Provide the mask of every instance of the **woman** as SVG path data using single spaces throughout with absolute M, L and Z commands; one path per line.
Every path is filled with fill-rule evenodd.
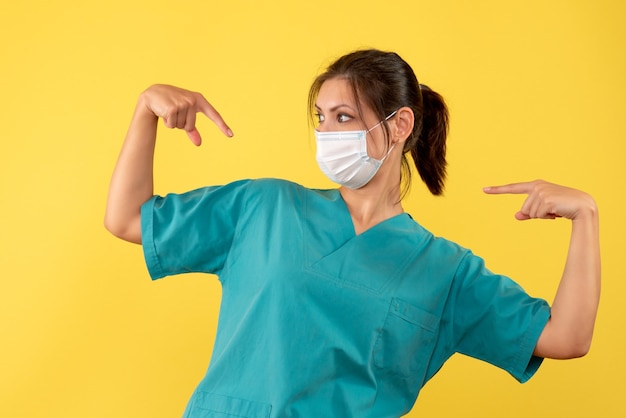
M 110 185 L 105 225 L 116 236 L 142 245 L 152 279 L 191 271 L 217 274 L 223 288 L 218 330 L 209 369 L 188 404 L 185 416 L 281 417 L 286 416 L 398 417 L 410 411 L 420 389 L 456 351 L 500 366 L 522 382 L 533 376 L 543 358 L 572 358 L 584 355 L 589 349 L 599 299 L 600 269 L 597 208 L 593 199 L 584 192 L 540 181 L 485 188 L 487 194 L 528 194 L 517 219 L 565 217 L 572 221 L 571 241 L 565 269 L 551 310 L 545 301 L 531 297 L 509 278 L 488 272 L 481 259 L 456 244 L 433 236 L 403 211 L 401 181 L 410 184 L 407 156 L 410 152 L 421 177 L 433 194 L 441 194 L 444 185 L 447 112 L 442 97 L 427 87 L 419 84 L 411 68 L 397 54 L 372 50 L 352 52 L 336 61 L 313 83 L 308 100 L 317 117 L 317 158 L 321 169 L 341 187 L 329 190 L 314 190 L 277 179 L 245 180 L 164 197 L 153 196 L 152 165 L 159 116 L 168 128 L 183 128 L 196 146 L 202 141 L 195 127 L 196 112 L 203 112 L 228 136 L 234 135 L 220 115 L 200 94 L 170 86 L 154 85 L 141 94 Z

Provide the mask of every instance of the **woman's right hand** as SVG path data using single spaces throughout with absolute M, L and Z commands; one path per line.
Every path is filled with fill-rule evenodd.
M 105 227 L 115 236 L 134 243 L 141 243 L 141 206 L 153 196 L 153 159 L 156 139 L 158 118 L 162 118 L 168 128 L 184 129 L 192 142 L 196 145 L 201 145 L 201 138 L 196 128 L 196 113 L 201 112 L 214 122 L 223 133 L 230 137 L 234 135 L 220 115 L 201 94 L 167 85 L 154 85 L 143 92 L 140 96 L 110 183 L 105 220 Z
M 172 129 L 176 128 L 185 130 L 192 143 L 198 146 L 201 144 L 201 137 L 196 128 L 196 113 L 201 112 L 216 124 L 221 131 L 228 137 L 232 137 L 233 133 L 221 116 L 211 104 L 206 100 L 202 94 L 183 89 L 174 86 L 157 84 L 150 87 L 143 92 L 140 97 L 140 102 L 144 105 L 146 110 L 150 112 L 157 117 L 163 119 L 165 126 Z

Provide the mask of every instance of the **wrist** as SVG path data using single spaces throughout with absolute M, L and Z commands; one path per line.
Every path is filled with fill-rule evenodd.
M 146 96 L 146 92 L 143 92 L 139 97 L 136 105 L 134 119 L 144 122 L 151 123 L 156 123 L 158 118 L 149 106 L 149 102 Z
M 586 195 L 586 197 L 578 210 L 575 215 L 572 219 L 572 221 L 597 221 L 598 217 L 598 208 L 596 203 L 594 199 L 590 195 Z

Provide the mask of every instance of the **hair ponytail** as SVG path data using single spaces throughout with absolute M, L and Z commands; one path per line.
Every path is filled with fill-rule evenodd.
M 433 195 L 439 195 L 443 194 L 446 175 L 446 139 L 448 131 L 448 110 L 442 96 L 424 85 L 419 85 L 423 100 L 423 108 L 421 128 L 417 140 L 410 150 L 412 156 L 420 176 Z

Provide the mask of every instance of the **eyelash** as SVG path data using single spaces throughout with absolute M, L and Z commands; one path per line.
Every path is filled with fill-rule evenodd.
M 347 122 L 352 119 L 352 117 L 346 114 L 338 114 L 337 116 L 338 122 L 343 123 Z
M 349 121 L 354 118 L 353 117 L 344 113 L 341 113 L 337 115 L 337 121 L 340 123 L 344 123 Z M 318 123 L 324 122 L 325 118 L 322 114 L 316 112 L 315 116 L 317 119 Z

